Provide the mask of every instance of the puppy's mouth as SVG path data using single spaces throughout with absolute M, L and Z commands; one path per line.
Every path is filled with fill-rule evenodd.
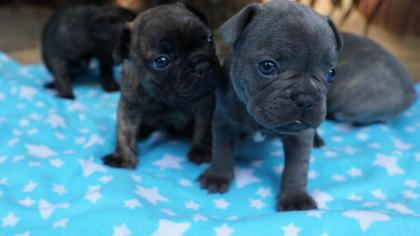
M 315 110 L 305 111 L 296 106 L 294 102 L 286 97 L 282 97 L 279 93 L 269 93 L 268 95 L 256 96 L 251 99 L 247 105 L 247 109 L 249 113 L 254 119 L 256 122 L 265 127 L 280 133 L 298 133 L 304 130 L 318 127 L 324 118 L 322 109 L 317 106 Z
M 205 97 L 209 96 L 213 92 L 215 88 L 213 81 L 214 77 L 218 75 L 217 74 L 219 68 L 216 63 L 211 60 L 206 58 L 206 59 L 197 60 L 192 62 L 186 62 L 184 68 L 178 76 L 177 82 L 175 86 L 175 89 L 178 97 L 183 100 L 198 100 Z M 201 69 L 194 69 L 194 67 L 198 67 L 201 65 L 206 65 Z
M 177 86 L 176 91 L 177 97 L 178 97 L 183 100 L 190 101 L 200 100 L 201 99 L 210 95 L 213 90 L 213 88 L 207 84 L 202 82 L 203 81 L 192 81 L 189 83 L 185 82 L 185 84 Z
M 281 126 L 275 128 L 275 129 L 277 132 L 286 133 L 298 133 L 304 130 L 311 128 L 313 128 L 312 126 L 300 120 L 296 120 L 296 121 L 291 122 Z

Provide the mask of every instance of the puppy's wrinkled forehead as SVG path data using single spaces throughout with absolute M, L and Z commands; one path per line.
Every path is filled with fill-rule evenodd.
M 286 58 L 306 58 L 310 61 L 317 61 L 322 58 L 324 63 L 335 60 L 337 55 L 336 40 L 334 33 L 324 17 L 313 11 L 307 9 L 307 7 L 301 4 L 291 4 L 284 1 L 273 1 L 269 3 L 262 5 L 258 14 L 256 14 L 245 30 L 244 33 L 246 41 L 242 43 L 244 47 L 254 47 L 256 51 L 263 51 L 268 52 L 279 59 Z M 305 61 L 299 60 L 305 63 Z
M 204 41 L 208 38 L 210 32 L 204 23 L 195 15 L 184 7 L 180 6 L 173 7 L 160 6 L 145 12 L 142 17 L 136 19 L 136 27 L 135 31 L 139 31 L 135 35 L 134 42 L 139 50 L 147 57 L 157 54 L 168 54 L 172 53 L 177 54 L 184 52 L 192 51 L 202 46 Z

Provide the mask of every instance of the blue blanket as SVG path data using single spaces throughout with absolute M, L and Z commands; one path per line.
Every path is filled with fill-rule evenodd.
M 280 140 L 253 141 L 241 143 L 235 171 L 236 176 L 229 193 L 221 195 L 210 195 L 199 188 L 196 178 L 207 166 L 195 166 L 186 160 L 190 140 L 174 140 L 162 133 L 155 133 L 147 140 L 139 144 L 140 152 L 140 167 L 136 171 L 113 169 L 102 165 L 100 157 L 113 151 L 115 143 L 116 105 L 119 93 L 107 94 L 100 89 L 96 71 L 92 72 L 86 82 L 79 82 L 74 85 L 77 101 L 59 99 L 50 91 L 45 90 L 42 85 L 52 78 L 43 66 L 20 66 L 3 54 L 0 55 L 0 235 L 115 235 L 119 236 L 138 235 L 172 236 L 189 235 L 288 235 L 420 235 L 420 106 L 419 102 L 399 119 L 389 124 L 357 128 L 326 121 L 319 130 L 327 142 L 327 147 L 313 150 L 309 176 L 309 190 L 318 203 L 319 210 L 295 212 L 275 212 L 275 205 L 283 164 L 283 150 Z

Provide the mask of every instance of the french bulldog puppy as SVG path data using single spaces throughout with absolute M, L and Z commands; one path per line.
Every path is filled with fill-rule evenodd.
M 52 16 L 47 23 L 43 31 L 42 38 L 42 57 L 47 68 L 54 75 L 54 82 L 47 84 L 46 87 L 56 89 L 60 97 L 71 99 L 75 99 L 71 83 L 77 75 L 87 70 L 90 59 L 95 58 L 99 60 L 101 79 L 101 85 L 105 91 L 117 91 L 119 86 L 114 79 L 112 68 L 114 64 L 112 57 L 112 53 L 117 41 L 119 32 L 124 24 L 134 19 L 135 14 L 120 7 L 112 6 L 99 7 L 92 5 L 81 5 L 63 9 Z
M 222 68 L 215 53 L 214 45 L 210 31 L 206 25 L 206 18 L 201 12 L 190 6 L 182 4 L 170 4 L 157 6 L 141 13 L 134 21 L 129 23 L 123 31 L 114 55 L 120 61 L 124 60 L 121 85 L 121 97 L 118 110 L 117 145 L 115 152 L 103 158 L 103 162 L 109 166 L 134 169 L 138 164 L 138 151 L 136 147 L 138 136 L 147 136 L 148 132 L 157 129 L 180 133 L 189 133 L 193 132 L 192 143 L 188 156 L 189 160 L 198 164 L 209 161 L 211 157 L 211 121 L 214 108 L 214 83 L 222 74 Z
M 212 123 L 213 140 L 212 147 L 212 158 L 210 166 L 199 178 L 201 186 L 210 193 L 223 193 L 227 191 L 234 176 L 234 152 L 241 133 L 252 133 L 259 131 L 269 136 L 276 136 L 282 139 L 285 152 L 285 166 L 277 206 L 277 210 L 303 210 L 316 208 L 316 204 L 307 191 L 307 178 L 310 155 L 316 129 L 326 117 L 326 99 L 328 88 L 334 79 L 336 59 L 342 44 L 341 37 L 333 23 L 329 19 L 318 14 L 303 5 L 289 1 L 272 1 L 264 4 L 253 4 L 246 7 L 221 26 L 220 32 L 226 43 L 231 44 L 231 54 L 225 63 L 225 70 L 228 78 L 220 82 L 216 91 L 216 106 Z
M 329 92 L 327 101 L 328 109 L 328 117 L 340 121 L 353 123 L 357 125 L 364 125 L 377 122 L 387 122 L 394 119 L 411 106 L 416 99 L 416 93 L 413 82 L 405 68 L 399 63 L 397 59 L 381 46 L 368 38 L 348 33 L 342 33 L 343 36 L 344 46 L 339 55 L 337 66 L 337 79 L 333 84 Z

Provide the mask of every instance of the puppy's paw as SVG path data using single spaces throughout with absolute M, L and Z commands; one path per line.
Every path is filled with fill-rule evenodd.
M 110 82 L 109 82 L 102 84 L 102 88 L 107 92 L 112 92 L 121 90 L 120 89 L 120 88 L 119 84 L 114 81 Z
M 279 194 L 281 195 L 280 196 L 277 202 L 277 210 L 280 211 L 288 211 L 307 210 L 316 209 L 317 207 L 316 203 L 310 195 L 305 191 L 299 191 L 301 192 Z
M 55 82 L 49 82 L 45 84 L 44 87 L 48 89 L 55 89 Z
M 230 173 L 226 172 L 220 172 L 214 171 L 209 168 L 203 173 L 202 173 L 198 179 L 200 183 L 200 185 L 202 189 L 207 189 L 209 193 L 223 193 L 227 192 L 229 188 L 233 178 L 233 172 Z
M 207 148 L 193 148 L 189 151 L 188 155 L 188 159 L 193 163 L 197 164 L 197 165 L 210 162 L 211 158 L 211 150 Z
M 137 167 L 137 162 L 136 160 L 128 159 L 122 157 L 119 155 L 112 154 L 105 156 L 102 159 L 104 165 L 105 163 L 105 165 L 117 168 L 134 169 Z
M 62 98 L 67 99 L 73 100 L 75 99 L 75 95 L 71 92 L 61 92 L 57 94 L 57 96 Z

